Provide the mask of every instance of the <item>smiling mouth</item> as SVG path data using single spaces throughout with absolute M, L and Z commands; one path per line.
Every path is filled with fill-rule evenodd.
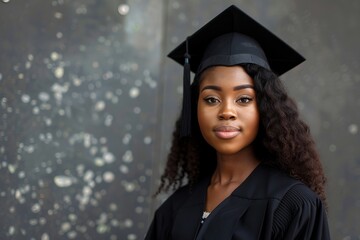
M 221 139 L 230 139 L 235 137 L 240 134 L 241 130 L 239 128 L 232 126 L 220 126 L 215 128 L 214 127 L 214 132 L 217 137 Z

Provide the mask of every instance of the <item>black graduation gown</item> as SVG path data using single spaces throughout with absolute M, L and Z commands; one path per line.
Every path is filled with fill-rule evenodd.
M 144 240 L 248 240 L 259 239 L 263 240 L 270 239 L 330 239 L 329 231 L 324 207 L 318 196 L 302 183 L 273 168 L 260 164 L 250 175 L 233 193 L 214 209 L 201 226 L 200 222 L 205 206 L 207 188 L 210 182 L 210 178 L 205 179 L 190 189 L 186 186 L 179 189 L 168 198 L 158 209 Z

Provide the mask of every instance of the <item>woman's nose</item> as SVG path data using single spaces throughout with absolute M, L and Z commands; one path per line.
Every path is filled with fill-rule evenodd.
M 222 107 L 219 112 L 218 117 L 219 120 L 234 120 L 238 117 L 236 117 L 236 113 L 234 109 L 233 108 L 231 103 L 224 103 Z

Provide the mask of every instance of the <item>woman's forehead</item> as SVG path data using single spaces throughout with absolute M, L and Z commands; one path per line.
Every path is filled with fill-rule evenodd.
M 200 86 L 202 86 L 206 84 L 215 84 L 221 86 L 233 86 L 246 84 L 249 85 L 253 85 L 253 80 L 246 72 L 241 66 L 214 66 L 207 69 L 201 74 L 200 79 Z

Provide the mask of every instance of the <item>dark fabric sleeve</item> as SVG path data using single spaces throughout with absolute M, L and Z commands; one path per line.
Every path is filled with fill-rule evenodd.
M 162 213 L 157 212 L 156 213 L 153 220 L 145 237 L 145 240 L 163 240 L 170 239 L 169 230 L 169 221 L 166 221 L 166 217 L 161 214 Z
M 171 240 L 171 234 L 173 226 L 174 218 L 178 210 L 185 200 L 188 195 L 189 191 L 187 186 L 182 187 L 173 193 L 156 211 L 154 217 L 146 235 L 144 240 Z
M 147 233 L 145 237 L 145 240 L 166 240 L 171 239 L 170 234 L 172 223 L 172 214 L 171 203 L 171 199 L 169 199 L 163 203 L 156 211 L 154 217 Z
M 306 239 L 326 240 L 330 239 L 326 213 L 324 206 L 320 199 L 308 188 L 304 185 L 300 184 L 296 185 L 285 194 L 274 214 L 273 233 L 273 239 L 288 239 L 290 240 L 295 239 L 308 240 Z

